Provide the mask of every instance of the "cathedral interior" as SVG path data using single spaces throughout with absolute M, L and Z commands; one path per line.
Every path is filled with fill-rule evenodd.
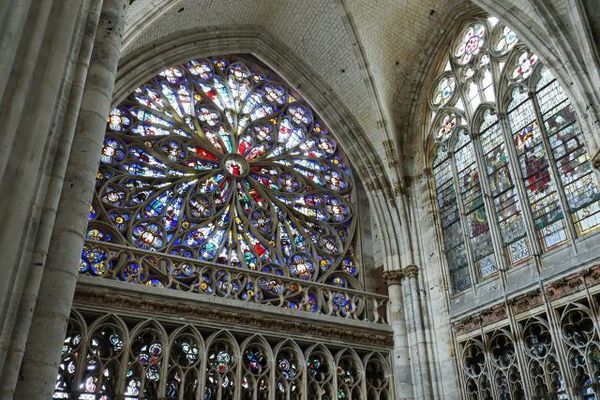
M 600 2 L 593 0 L 9 0 L 0 2 L 0 221 L 0 399 L 155 400 L 285 400 L 600 399 Z

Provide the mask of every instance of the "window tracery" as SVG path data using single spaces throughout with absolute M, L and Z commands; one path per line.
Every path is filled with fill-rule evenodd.
M 582 132 L 574 110 L 564 90 L 540 58 L 523 44 L 509 27 L 491 17 L 478 19 L 467 24 L 455 39 L 447 58 L 444 70 L 435 81 L 429 103 L 432 114 L 431 138 L 434 142 L 433 171 L 445 253 L 452 291 L 456 293 L 493 274 L 501 267 L 515 266 L 527 261 L 532 255 L 550 250 L 597 230 L 600 226 L 600 183 L 594 173 L 585 149 Z
M 374 351 L 357 347 L 350 348 L 338 342 L 334 346 L 322 343 L 315 344 L 300 340 L 225 330 L 213 330 L 202 326 L 120 316 L 109 314 L 82 314 L 74 309 L 67 329 L 53 399 L 105 400 L 117 398 L 132 399 L 151 399 L 162 398 L 171 400 L 206 399 L 242 399 L 257 400 L 274 398 L 284 400 L 319 399 L 343 399 L 393 400 L 392 375 L 389 350 Z
M 362 289 L 358 259 L 353 247 L 356 225 L 354 214 L 354 183 L 349 162 L 325 125 L 302 98 L 271 71 L 248 57 L 214 57 L 195 60 L 166 69 L 137 89 L 110 113 L 86 239 L 88 243 L 82 254 L 81 274 L 104 276 L 115 266 L 105 248 L 94 246 L 93 241 L 116 243 L 135 248 L 239 268 L 319 282 L 338 287 Z M 146 274 L 139 275 L 140 265 L 131 265 L 118 279 L 126 280 L 137 273 L 140 283 L 161 287 L 162 281 Z M 193 274 L 192 266 L 174 272 L 182 281 Z M 347 305 L 343 298 L 338 298 L 341 309 Z

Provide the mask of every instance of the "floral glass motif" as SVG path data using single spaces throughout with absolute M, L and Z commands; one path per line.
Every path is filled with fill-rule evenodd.
M 278 400 L 285 400 L 300 399 L 302 383 L 302 367 L 299 361 L 300 357 L 300 349 L 293 347 L 289 342 L 279 350 L 275 358 L 276 383 L 275 398 Z
M 209 361 L 213 366 L 219 373 L 224 374 L 228 371 L 232 363 L 232 359 L 230 354 L 225 351 L 220 351 L 215 354 L 211 354 Z
M 453 131 L 457 124 L 457 117 L 455 113 L 451 113 L 444 115 L 440 123 L 440 126 L 436 136 L 437 139 L 444 142 L 450 137 Z
M 237 362 L 233 358 L 233 343 L 226 339 L 220 339 L 212 345 L 208 352 L 204 400 L 233 400 L 235 394 Z
M 263 346 L 256 344 L 252 344 L 246 348 L 242 355 L 243 374 L 241 383 L 242 393 L 242 399 L 265 400 L 269 399 L 269 365 L 267 356 Z
M 583 133 L 574 110 L 563 88 L 537 55 L 520 42 L 514 31 L 494 17 L 468 23 L 457 39 L 458 43 L 449 53 L 431 94 L 431 136 L 434 141 L 432 164 L 449 279 L 454 293 L 473 285 L 471 276 L 481 279 L 495 272 L 500 264 L 519 265 L 529 260 L 538 244 L 543 252 L 564 244 L 571 239 L 600 229 L 600 184 L 584 146 Z M 488 186 L 492 201 L 485 201 L 480 189 Z M 462 131 L 469 131 L 475 139 L 467 143 Z M 533 230 L 529 230 L 525 221 L 533 221 Z M 500 235 L 491 235 L 492 231 L 499 231 Z
M 468 63 L 480 52 L 485 40 L 486 30 L 485 26 L 479 23 L 475 23 L 467 28 L 455 52 L 455 56 L 459 64 L 463 65 Z
M 523 51 L 519 56 L 514 66 L 511 76 L 512 79 L 516 81 L 521 81 L 529 77 L 533 70 L 534 65 L 538 62 L 538 58 L 535 54 L 528 51 Z
M 324 124 L 300 96 L 273 73 L 248 56 L 198 59 L 166 69 L 137 89 L 110 113 L 90 216 L 88 240 L 107 241 L 199 260 L 334 284 L 329 275 L 343 276 L 346 286 L 360 289 L 358 265 L 352 247 L 356 221 L 353 215 L 354 184 L 349 162 Z M 103 275 L 110 266 L 105 253 L 88 245 L 82 254 L 81 273 Z
M 325 348 L 321 345 L 317 345 L 314 349 L 307 354 L 306 361 L 308 380 L 308 398 L 334 400 L 333 374 L 336 367 L 331 365 L 329 360 L 331 356 Z
M 437 107 L 446 105 L 450 100 L 455 92 L 456 86 L 456 81 L 454 77 L 450 76 L 444 76 L 438 83 L 434 91 L 433 97 L 432 101 L 433 105 Z
M 518 37 L 510 28 L 506 26 L 501 25 L 496 28 L 496 33 L 494 39 L 493 47 L 495 51 L 501 54 L 504 54 L 511 50 L 518 41 Z
M 361 397 L 359 392 L 359 388 L 361 384 L 361 374 L 359 373 L 357 357 L 350 352 L 347 352 L 338 356 L 336 371 L 337 389 L 337 400 L 343 400 L 360 399 Z
M 127 372 L 125 396 L 125 399 L 129 400 L 138 399 L 140 395 L 146 397 L 156 397 L 159 389 L 159 382 L 162 378 L 163 350 L 163 342 L 160 332 L 150 324 L 139 327 L 137 332 L 133 338 L 133 342 L 131 346 Z
M 180 398 L 193 398 L 200 385 L 197 376 L 201 367 L 201 357 L 204 353 L 202 342 L 198 338 L 198 333 L 192 328 L 188 327 L 184 327 L 179 329 L 174 333 L 170 348 L 170 357 L 169 370 L 167 376 L 166 394 L 168 400 L 176 400 Z

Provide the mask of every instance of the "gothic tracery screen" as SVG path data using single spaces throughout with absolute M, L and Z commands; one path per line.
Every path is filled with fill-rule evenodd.
M 540 58 L 525 46 L 511 29 L 493 17 L 469 22 L 455 39 L 443 71 L 436 80 L 430 100 L 432 124 L 431 133 L 434 143 L 433 170 L 445 252 L 452 289 L 456 293 L 493 274 L 502 266 L 514 266 L 527 261 L 533 253 L 545 252 L 598 229 L 600 225 L 600 184 L 593 170 L 584 146 L 583 136 L 574 110 L 564 90 Z
M 176 324 L 149 319 L 127 318 L 112 314 L 82 314 L 74 309 L 64 342 L 53 399 L 108 400 L 112 399 L 225 400 L 247 399 L 252 400 L 334 400 L 388 400 L 394 398 L 389 353 L 337 345 L 315 344 L 304 341 L 224 330 L 207 329 L 203 326 Z
M 177 260 L 190 259 L 209 265 L 220 265 L 306 281 L 317 282 L 344 289 L 362 289 L 359 264 L 353 244 L 357 220 L 354 216 L 354 184 L 349 162 L 324 124 L 305 101 L 272 72 L 249 57 L 214 57 L 194 60 L 166 69 L 137 89 L 110 113 L 82 260 L 80 273 L 155 286 L 184 288 L 205 293 L 233 293 L 241 298 L 296 293 L 298 285 L 264 281 L 258 285 L 219 276 L 220 272 L 199 273 L 193 264 L 183 262 L 171 263 L 167 271 L 156 272 L 163 261 L 146 255 L 121 255 L 126 248 L 165 254 Z M 345 314 L 356 310 L 347 297 L 333 293 L 333 303 L 338 313 Z M 317 293 L 303 293 L 303 307 L 314 312 L 319 309 Z M 299 300 L 287 299 L 286 307 L 299 308 Z

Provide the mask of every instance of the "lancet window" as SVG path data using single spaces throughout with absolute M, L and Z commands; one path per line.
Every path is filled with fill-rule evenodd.
M 491 17 L 471 20 L 456 37 L 445 60 L 444 69 L 435 81 L 430 99 L 431 116 L 432 168 L 444 249 L 452 292 L 459 292 L 492 275 L 500 268 L 514 267 L 526 262 L 534 255 L 539 255 L 597 231 L 600 226 L 600 183 L 586 152 L 582 131 L 574 109 L 563 87 L 540 58 L 525 45 L 509 27 Z

